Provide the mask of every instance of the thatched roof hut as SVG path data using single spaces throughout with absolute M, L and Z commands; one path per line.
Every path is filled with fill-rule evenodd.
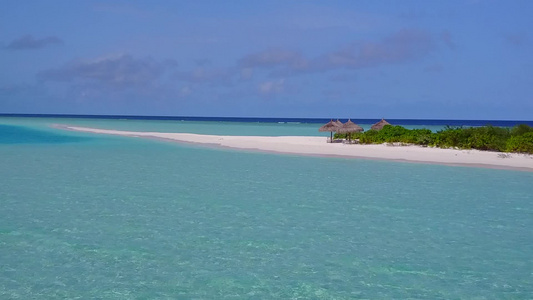
M 339 128 L 339 126 L 335 121 L 331 120 L 331 121 L 319 128 L 319 132 L 330 132 L 330 142 L 334 141 L 333 140 L 333 132 L 336 132 Z
M 360 132 L 364 131 L 364 129 L 358 125 L 354 123 L 350 120 L 349 120 L 341 126 L 337 131 L 339 133 L 348 133 L 348 140 L 351 140 L 351 133 L 356 132 Z
M 343 124 L 338 118 L 336 122 L 335 122 L 339 127 L 343 125 Z
M 384 126 L 388 125 L 392 125 L 385 120 L 383 118 L 382 120 L 378 122 L 371 126 L 371 130 L 381 130 Z
M 345 133 L 360 132 L 364 131 L 364 129 L 358 125 L 354 123 L 350 120 L 348 120 L 348 121 L 338 128 L 337 132 L 341 133 Z

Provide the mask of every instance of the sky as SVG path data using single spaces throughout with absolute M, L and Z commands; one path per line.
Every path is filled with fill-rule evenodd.
M 0 113 L 132 115 L 234 117 L 461 119 L 498 120 L 533 120 L 533 0 L 394 0 L 368 1 L 258 0 L 140 1 L 0 0 Z

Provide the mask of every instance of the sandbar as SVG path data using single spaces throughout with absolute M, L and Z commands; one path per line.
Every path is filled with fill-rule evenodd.
M 502 153 L 489 151 L 446 149 L 413 145 L 403 146 L 393 146 L 385 144 L 377 144 L 365 145 L 361 144 L 327 143 L 327 137 L 307 136 L 242 136 L 210 135 L 186 133 L 140 132 L 102 129 L 63 125 L 57 125 L 53 127 L 69 130 L 99 134 L 119 135 L 129 137 L 154 138 L 178 142 L 237 149 L 311 156 L 320 156 L 352 158 L 400 161 L 422 163 L 477 167 L 533 171 L 533 155 L 513 153 Z

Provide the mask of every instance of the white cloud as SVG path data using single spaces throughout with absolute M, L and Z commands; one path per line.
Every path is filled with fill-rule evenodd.
M 37 39 L 30 35 L 26 35 L 22 37 L 14 40 L 10 44 L 6 46 L 6 49 L 15 50 L 31 50 L 40 49 L 46 47 L 50 45 L 58 44 L 62 44 L 64 42 L 57 37 L 53 36 Z
M 85 81 L 104 84 L 119 87 L 146 85 L 158 80 L 167 69 L 176 66 L 175 61 L 167 61 L 159 62 L 149 58 L 136 59 L 129 55 L 121 54 L 116 55 L 101 57 L 93 59 L 73 61 L 59 68 L 42 71 L 38 75 L 41 79 L 49 81 L 69 81 L 78 80 L 83 82 Z
M 285 89 L 285 80 L 283 79 L 279 79 L 279 80 L 263 82 L 259 84 L 258 89 L 260 93 L 266 95 L 271 94 L 275 94 L 283 92 Z

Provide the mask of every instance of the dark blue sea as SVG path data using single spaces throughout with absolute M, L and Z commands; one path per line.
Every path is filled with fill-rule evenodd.
M 174 116 L 143 116 L 121 115 L 79 115 L 49 114 L 45 115 L 39 114 L 0 114 L 0 117 L 28 117 L 45 118 L 88 119 L 135 120 L 161 120 L 184 121 L 198 121 L 203 122 L 207 121 L 224 122 L 264 123 L 306 123 L 317 124 L 326 123 L 333 119 L 337 121 L 337 118 L 278 118 L 234 117 L 208 117 Z M 467 127 L 474 126 L 484 126 L 488 125 L 504 127 L 511 127 L 520 124 L 526 124 L 533 127 L 533 121 L 519 120 L 459 120 L 437 119 L 387 119 L 388 122 L 395 125 L 436 126 L 463 126 Z M 357 124 L 372 125 L 381 119 L 360 119 L 356 118 L 351 120 Z M 345 122 L 349 119 L 341 119 L 340 121 Z

